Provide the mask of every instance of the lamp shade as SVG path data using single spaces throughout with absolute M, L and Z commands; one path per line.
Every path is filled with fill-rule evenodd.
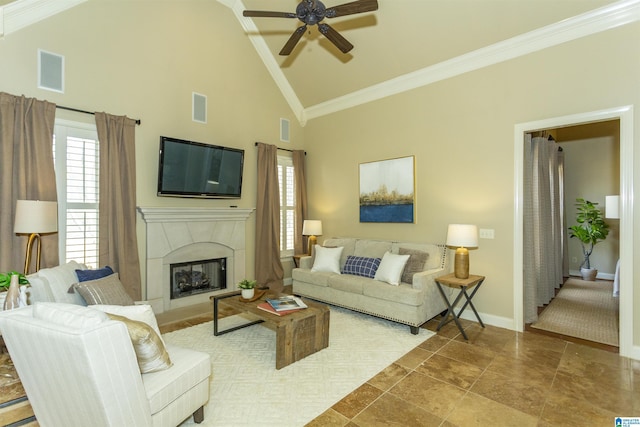
M 47 233 L 56 232 L 58 229 L 57 202 L 53 201 L 18 200 L 16 206 L 14 229 L 15 234 Z
M 454 247 L 478 247 L 478 230 L 476 225 L 464 224 L 450 224 L 448 227 L 446 245 Z
M 319 220 L 304 220 L 303 225 L 303 229 L 302 234 L 306 236 L 312 235 L 317 236 L 322 235 L 322 222 Z
M 620 217 L 619 213 L 620 195 L 612 195 L 610 196 L 606 196 L 605 201 L 605 217 L 611 219 L 619 219 Z

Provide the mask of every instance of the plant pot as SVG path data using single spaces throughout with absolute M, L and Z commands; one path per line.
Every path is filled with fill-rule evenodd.
M 597 269 L 593 269 L 593 268 L 589 269 L 585 268 L 581 268 L 580 272 L 581 272 L 582 279 L 586 281 L 595 281 L 598 271 Z
M 241 292 L 242 298 L 246 299 L 250 299 L 253 298 L 255 290 L 253 288 L 249 289 L 242 289 Z

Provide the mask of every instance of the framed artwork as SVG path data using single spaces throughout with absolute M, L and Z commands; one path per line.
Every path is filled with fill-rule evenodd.
M 399 158 L 365 163 L 361 163 L 359 169 L 359 194 L 360 222 L 399 223 L 414 223 L 415 157 L 413 156 Z

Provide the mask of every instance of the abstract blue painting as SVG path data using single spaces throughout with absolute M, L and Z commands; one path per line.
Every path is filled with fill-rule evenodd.
M 359 195 L 360 217 L 360 222 L 401 223 L 414 223 L 414 216 L 415 160 L 414 156 L 393 159 L 360 164 L 360 191 Z

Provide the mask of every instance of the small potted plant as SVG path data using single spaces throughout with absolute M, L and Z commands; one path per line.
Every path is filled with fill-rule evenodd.
M 253 298 L 255 290 L 256 282 L 256 280 L 251 280 L 245 279 L 240 282 L 239 282 L 237 286 L 241 289 L 242 298 L 246 299 L 250 299 Z
M 584 259 L 580 266 L 581 273 L 583 280 L 594 281 L 599 270 L 591 267 L 590 257 L 596 244 L 600 241 L 606 239 L 609 231 L 609 226 L 604 220 L 603 214 L 597 207 L 598 203 L 588 201 L 579 197 L 575 204 L 578 210 L 576 218 L 578 224 L 570 227 L 569 228 L 571 238 L 576 237 L 581 243 Z

